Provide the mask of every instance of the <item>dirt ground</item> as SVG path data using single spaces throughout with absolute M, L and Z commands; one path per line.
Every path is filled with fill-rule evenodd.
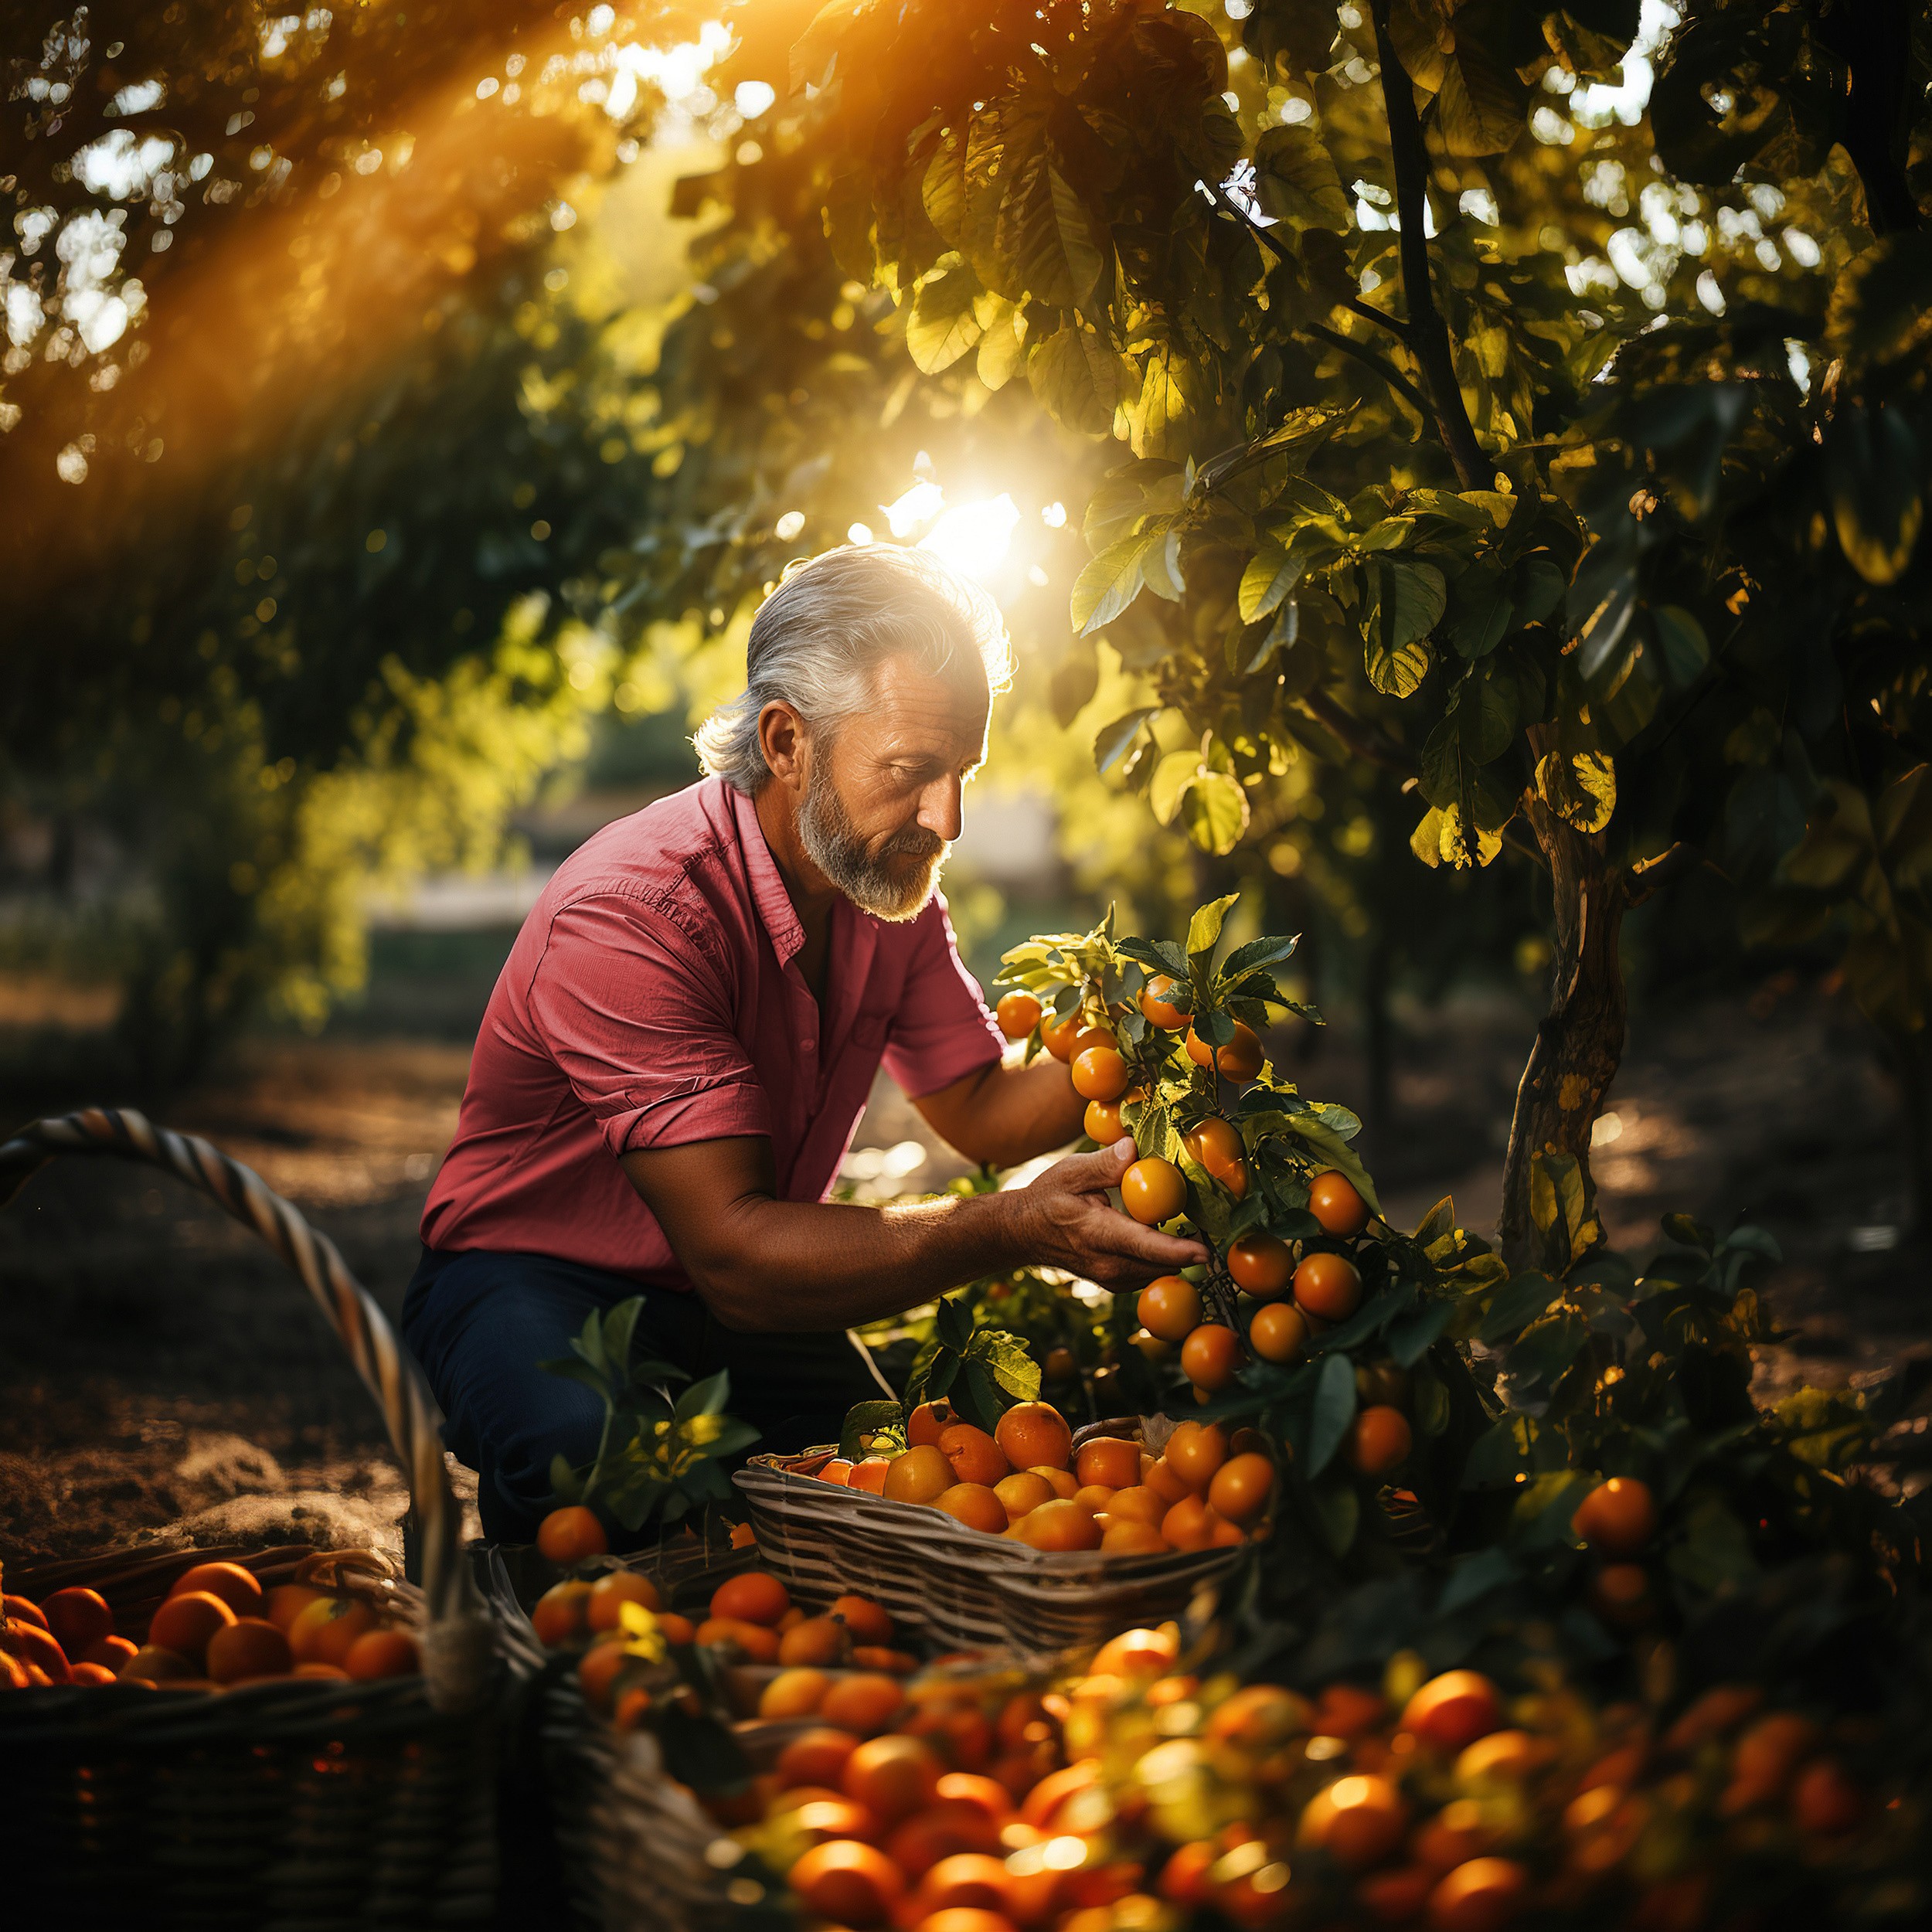
M 248 1233 L 169 1176 L 117 1162 L 68 1161 L 41 1172 L 0 1219 L 5 1345 L 0 1350 L 0 1559 L 15 1566 L 130 1543 L 287 1539 L 397 1546 L 406 1494 L 374 1407 L 301 1284 Z M 1634 1254 L 1648 1250 L 1662 1212 L 1685 1207 L 1719 1228 L 1747 1219 L 1770 1228 L 1784 1250 L 1764 1286 L 1794 1344 L 1760 1366 L 1764 1383 L 1855 1382 L 1932 1345 L 1926 1254 L 1903 1237 L 1904 1192 L 1896 1105 L 1849 1008 L 1801 989 L 1768 1000 L 1761 989 L 1750 1004 L 1713 1002 L 1638 1019 L 1595 1165 L 1612 1239 Z M 393 1315 L 415 1260 L 417 1212 L 454 1122 L 468 1054 L 456 1043 L 347 1036 L 248 1043 L 202 1088 L 170 1109 L 167 1124 L 202 1133 L 254 1168 L 335 1239 L 352 1269 Z M 1398 1122 L 1370 1153 L 1393 1219 L 1411 1226 L 1440 1194 L 1453 1193 L 1466 1223 L 1482 1230 L 1498 1192 L 1502 1133 L 1530 1026 L 1511 1004 L 1462 1002 L 1438 1015 L 1409 1016 L 1397 1083 Z M 861 1152 L 920 1142 L 928 1157 L 901 1185 L 926 1187 L 957 1167 L 883 1079 L 855 1143 Z M 1311 1096 L 1359 1102 L 1361 1065 L 1347 1038 L 1331 1035 L 1297 1075 Z M 1894 1432 L 1882 1480 L 1913 1492 L 1932 1478 L 1932 1438 L 1923 1416 Z M 111 1095 L 0 1090 L 9 1122 Z

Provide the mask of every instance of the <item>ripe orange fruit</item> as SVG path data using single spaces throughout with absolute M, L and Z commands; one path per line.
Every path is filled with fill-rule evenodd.
M 1017 1040 L 1027 1037 L 1040 1019 L 1043 1010 L 1040 1002 L 1029 992 L 1014 991 L 1001 996 L 995 1008 L 995 1017 L 1002 1032 L 1009 1039 Z
M 320 1600 L 326 1593 L 310 1586 L 291 1583 L 273 1587 L 267 1594 L 260 1614 L 286 1632 L 292 1625 L 297 1616 L 311 1604 Z
M 1501 1699 L 1494 1683 L 1480 1672 L 1459 1668 L 1440 1675 L 1424 1683 L 1411 1696 L 1403 1713 L 1402 1725 L 1428 1748 L 1447 1755 L 1454 1753 L 1500 1727 L 1502 1718 Z
M 1071 1458 L 1072 1430 L 1063 1416 L 1049 1403 L 1035 1402 L 1019 1403 L 1004 1411 L 994 1431 L 995 1444 L 1015 1469 L 1038 1471 L 1044 1468 L 1065 1468 Z
M 202 1591 L 217 1596 L 240 1617 L 260 1616 L 264 1594 L 255 1574 L 239 1564 L 224 1561 L 198 1564 L 183 1573 L 168 1590 L 171 1597 Z M 56 1599 L 51 1597 L 43 1607 L 49 1612 L 49 1627 L 59 1635 L 59 1627 L 53 1621 L 53 1607 Z
M 1793 1818 L 1801 1830 L 1819 1837 L 1835 1838 L 1850 1832 L 1862 1821 L 1866 1809 L 1866 1795 L 1835 1758 L 1821 1756 L 1801 1770 L 1791 1789 L 1791 1804 Z
M 869 1929 L 887 1922 L 903 1893 L 903 1883 L 897 1867 L 879 1849 L 855 1839 L 832 1839 L 809 1848 L 791 1868 L 789 1886 L 810 1911 L 835 1925 Z
M 1005 1512 L 1009 1524 L 1019 1519 L 1039 1505 L 1053 1498 L 1056 1492 L 1053 1485 L 1038 1473 L 1029 1470 L 1009 1475 L 994 1485 L 994 1492 Z
M 748 1662 L 767 1664 L 777 1662 L 781 1638 L 775 1628 L 741 1618 L 713 1617 L 698 1624 L 693 1636 L 699 1645 L 727 1647 L 736 1650 Z
M 1262 1755 L 1311 1729 L 1311 1709 L 1307 1701 L 1282 1686 L 1257 1683 L 1236 1690 L 1214 1709 L 1206 1728 L 1209 1738 Z
M 1292 1256 L 1286 1243 L 1271 1234 L 1254 1232 L 1230 1243 L 1225 1255 L 1227 1270 L 1239 1287 L 1258 1299 L 1268 1300 L 1281 1294 L 1288 1284 L 1293 1268 Z
M 1091 1509 L 1072 1498 L 1056 1498 L 1038 1506 L 1021 1519 L 1016 1528 L 1017 1539 L 1034 1549 L 1049 1552 L 1084 1551 L 1099 1548 L 1103 1533 Z
M 690 1619 L 676 1613 L 665 1611 L 658 1614 L 658 1630 L 667 1643 L 675 1645 L 689 1645 L 696 1641 L 696 1627 Z
M 1140 1473 L 1140 1450 L 1138 1442 L 1114 1437 L 1100 1437 L 1090 1439 L 1078 1450 L 1073 1471 L 1080 1486 L 1104 1485 L 1112 1491 L 1138 1485 Z
M 894 1675 L 881 1672 L 859 1672 L 833 1682 L 818 1712 L 826 1723 L 860 1735 L 869 1736 L 884 1730 L 894 1721 L 904 1705 L 904 1692 Z M 862 1802 L 869 1802 L 860 1793 L 852 1792 Z
M 1182 1343 L 1180 1357 L 1181 1370 L 1197 1388 L 1215 1393 L 1233 1383 L 1242 1363 L 1242 1348 L 1234 1330 L 1218 1323 L 1204 1323 L 1195 1328 Z
M 1158 975 L 1148 981 L 1138 997 L 1139 1008 L 1150 1025 L 1165 1031 L 1176 1031 L 1189 1026 L 1189 1013 L 1171 1003 L 1166 997 L 1175 988 L 1175 982 L 1171 976 Z
M 104 1598 L 91 1588 L 71 1586 L 49 1594 L 39 1607 L 43 1625 L 70 1659 L 80 1658 L 101 1640 L 114 1634 L 114 1614 Z M 261 1591 L 256 1585 L 256 1601 L 259 1603 Z
M 1041 1025 L 1041 1039 L 1049 1054 L 1063 1063 L 1070 1063 L 1076 1050 L 1075 1042 L 1080 1032 L 1087 1030 L 1080 1011 L 1077 1008 L 1063 1017 L 1045 1019 Z
M 1015 1898 L 1014 1881 L 1002 1859 L 984 1852 L 957 1852 L 940 1861 L 925 1874 L 910 1908 L 915 1930 L 940 1921 L 935 1932 L 990 1932 L 985 1923 L 1011 1924 Z
M 620 1570 L 602 1576 L 592 1583 L 587 1606 L 587 1622 L 591 1631 L 604 1631 L 621 1628 L 622 1606 L 632 1602 L 653 1613 L 662 1608 L 662 1597 L 655 1583 L 633 1572 Z
M 838 1618 L 827 1616 L 805 1618 L 780 1635 L 777 1661 L 784 1666 L 842 1665 L 851 1653 L 854 1640 L 847 1625 Z
M 1142 1484 L 1165 1504 L 1170 1505 L 1191 1492 L 1189 1482 L 1164 1456 L 1143 1464 Z
M 1221 1077 L 1236 1081 L 1251 1080 L 1260 1071 L 1264 1056 L 1259 1039 L 1252 1029 L 1237 1020 L 1233 1040 L 1215 1053 L 1199 1037 L 1190 1023 L 1184 1046 L 1189 1058 L 1201 1066 L 1216 1066 Z
M 1085 1133 L 1100 1147 L 1109 1146 L 1122 1137 L 1127 1131 L 1122 1116 L 1121 1103 L 1117 1100 L 1104 1101 L 1090 1100 L 1085 1110 L 1083 1122 Z
M 1361 1233 L 1370 1219 L 1370 1211 L 1365 1199 L 1344 1175 L 1330 1169 L 1316 1175 L 1309 1185 L 1309 1209 L 1327 1234 L 1350 1238 Z
M 1590 1591 L 1590 1602 L 1604 1619 L 1619 1628 L 1635 1628 L 1646 1621 L 1652 1608 L 1648 1571 L 1640 1563 L 1619 1563 L 1606 1565 L 1593 1580 Z
M 1039 1476 L 1048 1483 L 1054 1497 L 1062 1499 L 1070 1499 L 1076 1494 L 1079 1486 L 1077 1479 L 1070 1469 L 1047 1464 L 1032 1466 L 1026 1473 Z
M 1239 1133 L 1227 1120 L 1219 1115 L 1209 1115 L 1182 1134 L 1183 1145 L 1191 1158 L 1212 1175 L 1243 1159 L 1245 1150 Z
M 928 1444 L 937 1445 L 944 1430 L 961 1419 L 944 1399 L 917 1405 L 907 1420 L 906 1437 L 908 1448 Z
M 1184 1277 L 1176 1275 L 1158 1277 L 1141 1291 L 1135 1309 L 1140 1322 L 1154 1335 L 1167 1342 L 1181 1342 L 1200 1322 L 1202 1303 L 1198 1290 Z
M 1341 1321 L 1353 1313 L 1360 1300 L 1362 1285 L 1359 1270 L 1346 1257 L 1328 1250 L 1306 1254 L 1294 1274 L 1294 1299 L 1304 1312 L 1328 1321 Z
M 48 1629 L 47 1621 L 38 1605 L 24 1596 L 9 1593 L 0 1593 L 0 1622 L 23 1622 L 43 1630 Z
M 1259 1358 L 1272 1362 L 1284 1363 L 1295 1359 L 1306 1344 L 1308 1332 L 1305 1318 L 1291 1301 L 1268 1303 L 1256 1311 L 1249 1327 L 1249 1346 Z
M 246 1679 L 287 1675 L 292 1668 L 294 1662 L 287 1637 L 272 1624 L 258 1617 L 243 1617 L 216 1630 L 206 1641 L 206 1658 L 207 1674 L 213 1681 L 226 1685 Z
M 851 1631 L 855 1643 L 872 1645 L 889 1645 L 896 1632 L 891 1615 L 877 1602 L 861 1594 L 847 1594 L 835 1598 L 828 1614 L 841 1619 Z
M 100 1665 L 117 1674 L 138 1648 L 129 1639 L 117 1635 L 111 1635 L 100 1640 L 90 1648 L 80 1661 Z
M 147 1638 L 149 1644 L 168 1649 L 199 1665 L 203 1662 L 208 1643 L 217 1631 L 237 1621 L 226 1601 L 208 1591 L 195 1591 L 168 1597 L 155 1612 Z M 365 1619 L 373 1621 L 366 1609 L 357 1605 Z M 339 1657 L 325 1656 L 321 1661 L 339 1662 Z
M 543 1594 L 531 1612 L 532 1623 L 540 1641 L 550 1648 L 570 1642 L 586 1634 L 591 1585 L 581 1580 L 571 1579 L 558 1583 Z M 316 1614 L 313 1605 L 300 1614 L 291 1627 L 291 1632 L 303 1625 L 303 1620 Z M 333 1598 L 318 1600 L 333 1602 Z
M 103 1665 L 83 1661 L 70 1665 L 70 1681 L 75 1684 L 98 1685 L 112 1684 L 117 1681 L 115 1672 Z
M 1232 1523 L 1245 1524 L 1263 1514 L 1270 1500 L 1275 1485 L 1275 1471 L 1267 1456 L 1250 1451 L 1233 1457 L 1216 1471 L 1209 1487 L 1208 1502 L 1216 1512 Z
M 1407 1460 L 1413 1442 L 1409 1422 L 1399 1410 L 1386 1405 L 1376 1405 L 1359 1410 L 1350 1426 L 1345 1445 L 1349 1461 L 1359 1472 L 1372 1476 L 1386 1475 Z
M 36 1687 L 47 1682 L 64 1683 L 71 1680 L 71 1662 L 51 1633 L 40 1625 L 11 1619 L 0 1631 L 0 1657 L 12 1660 L 0 1668 L 5 1668 L 15 1689 L 23 1687 L 18 1680 L 22 1672 L 30 1672 L 26 1681 Z
M 1591 1490 L 1578 1505 L 1572 1519 L 1572 1527 L 1592 1549 L 1613 1557 L 1630 1557 L 1638 1554 L 1655 1536 L 1658 1515 L 1653 1495 L 1646 1484 L 1634 1478 L 1612 1477 Z
M 978 1807 L 970 1804 L 950 1803 L 942 1798 L 901 1824 L 889 1836 L 884 1848 L 889 1857 L 909 1880 L 917 1881 L 944 1859 L 966 1852 L 995 1854 L 1002 1851 L 998 1828 Z
M 117 1675 L 125 1680 L 155 1683 L 178 1682 L 192 1678 L 196 1667 L 187 1658 L 164 1647 L 150 1644 L 143 1645 L 122 1666 Z
M 1191 1494 L 1172 1506 L 1162 1519 L 1159 1532 L 1165 1540 L 1175 1549 L 1192 1552 L 1206 1549 L 1213 1543 L 1216 1526 L 1220 1519 L 1200 1495 Z
M 303 1611 L 287 1632 L 289 1646 L 296 1663 L 315 1662 L 343 1666 L 350 1647 L 359 1637 L 376 1626 L 375 1613 L 367 1604 L 344 1598 L 325 1598 Z M 160 1627 L 162 1612 L 157 1612 L 155 1628 Z
M 788 1592 L 781 1580 L 766 1572 L 753 1569 L 726 1579 L 713 1592 L 709 1607 L 711 1617 L 735 1619 L 767 1626 L 776 1625 L 792 1607 Z
M 760 1696 L 757 1713 L 760 1719 L 772 1720 L 795 1719 L 818 1713 L 832 1681 L 822 1670 L 810 1667 L 785 1668 L 767 1683 Z
M 1345 1777 L 1316 1794 L 1304 1809 L 1298 1833 L 1303 1842 L 1324 1848 L 1338 1862 L 1350 1869 L 1362 1869 L 1386 1859 L 1400 1845 L 1406 1828 L 1406 1809 L 1396 1788 L 1385 1777 L 1372 1774 Z
M 1116 1492 L 1113 1488 L 1105 1484 L 1082 1485 L 1076 1489 L 1073 1500 L 1094 1511 L 1097 1518 L 1109 1509 Z
M 919 1661 L 911 1652 L 889 1647 L 869 1645 L 855 1646 L 852 1654 L 852 1664 L 865 1671 L 884 1672 L 899 1676 L 909 1676 L 919 1668 Z
M 1127 1063 L 1114 1046 L 1096 1045 L 1080 1052 L 1070 1065 L 1072 1083 L 1077 1093 L 1087 1100 L 1105 1102 L 1115 1100 L 1127 1090 L 1131 1077 Z
M 957 1480 L 951 1464 L 937 1444 L 926 1444 L 909 1449 L 889 1462 L 883 1492 L 887 1499 L 905 1502 L 927 1503 L 933 1502 Z
M 342 1665 L 351 1680 L 369 1680 L 417 1675 L 420 1668 L 418 1645 L 411 1633 L 399 1629 L 377 1629 L 364 1633 L 349 1646 Z M 624 1655 L 620 1645 L 608 1641 L 590 1651 L 580 1667 L 580 1680 L 590 1658 L 602 1651 L 620 1661 Z M 614 1662 L 607 1666 L 604 1690 L 620 1665 Z
M 853 1733 L 825 1725 L 805 1732 L 783 1747 L 774 1766 L 782 1788 L 801 1787 L 840 1787 L 845 1764 L 859 1742 Z
M 860 1745 L 848 1759 L 841 1779 L 845 1795 L 863 1805 L 883 1825 L 890 1825 L 933 1803 L 943 1767 L 929 1747 L 917 1739 L 888 1734 L 872 1738 Z M 874 1681 L 897 1698 L 901 1696 L 897 1683 L 883 1678 Z M 849 1679 L 828 1696 L 849 1691 L 855 1679 Z
M 968 1803 L 977 1807 L 995 1825 L 1005 1825 L 1013 1815 L 1012 1801 L 1002 1787 L 990 1777 L 962 1771 L 950 1772 L 941 1778 L 937 1788 L 939 1801 L 944 1804 Z
M 954 1423 L 942 1433 L 937 1446 L 951 1467 L 956 1481 L 961 1483 L 991 1486 L 1012 1471 L 1011 1463 L 993 1437 L 972 1424 L 961 1422 Z
M 1522 1779 L 1553 1757 L 1555 1748 L 1544 1740 L 1520 1730 L 1494 1730 L 1464 1748 L 1457 1757 L 1454 1769 L 1456 1780 L 1465 1787 L 1480 1782 Z
M 1170 1502 L 1145 1484 L 1136 1483 L 1117 1490 L 1107 1505 L 1108 1515 L 1116 1522 L 1130 1521 L 1157 1526 L 1165 1515 Z
M 970 1529 L 992 1534 L 1003 1533 L 1010 1522 L 1004 1504 L 992 1487 L 978 1482 L 961 1481 L 941 1492 L 931 1505 Z
M 1428 1900 L 1428 1922 L 1432 1932 L 1495 1932 L 1516 1913 L 1529 1883 L 1526 1869 L 1515 1861 L 1490 1855 L 1469 1860 L 1447 1873 L 1432 1890 Z
M 883 1495 L 885 1478 L 889 1466 L 889 1458 L 875 1456 L 867 1458 L 852 1465 L 847 1486 L 852 1490 L 876 1495 Z
M 602 1523 L 591 1510 L 582 1505 L 572 1505 L 550 1512 L 539 1525 L 536 1538 L 538 1549 L 546 1560 L 560 1567 L 569 1567 L 608 1551 L 608 1539 Z
M 1213 1423 L 1183 1422 L 1170 1435 L 1163 1459 L 1169 1468 L 1192 1492 L 1204 1492 L 1227 1456 L 1227 1441 L 1223 1430 Z
M 1158 1677 L 1172 1670 L 1179 1656 L 1179 1637 L 1173 1629 L 1139 1628 L 1120 1633 L 1101 1646 L 1090 1668 L 1093 1674 Z
M 1158 1555 L 1168 1553 L 1171 1547 L 1155 1525 L 1135 1519 L 1116 1518 L 1110 1521 L 1102 1534 L 1100 1548 L 1103 1554 L 1124 1555 Z
M 838 1486 L 848 1486 L 853 1464 L 851 1461 L 835 1456 L 821 1466 L 816 1472 L 816 1479 Z
M 1180 1169 L 1170 1162 L 1155 1156 L 1135 1161 L 1124 1173 L 1121 1184 L 1123 1205 L 1130 1216 L 1147 1226 L 1167 1221 L 1182 1211 L 1185 1202 L 1185 1182 Z

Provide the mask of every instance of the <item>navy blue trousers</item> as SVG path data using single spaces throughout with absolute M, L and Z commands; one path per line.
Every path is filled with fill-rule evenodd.
M 478 1472 L 481 1528 L 492 1541 L 528 1543 L 551 1504 L 550 1463 L 558 1452 L 580 1469 L 595 1458 L 604 1420 L 601 1399 L 578 1383 L 542 1371 L 540 1361 L 566 1355 L 587 1316 L 641 1294 L 647 1303 L 634 1342 L 639 1355 L 675 1362 L 696 1379 L 730 1370 L 729 1413 L 761 1431 L 757 1452 L 789 1452 L 837 1440 L 848 1407 L 886 1393 L 859 1345 L 844 1332 L 738 1334 L 716 1322 L 698 1294 L 650 1287 L 586 1265 L 536 1254 L 425 1250 L 405 1297 L 402 1332 L 445 1414 L 444 1440 L 459 1461 Z

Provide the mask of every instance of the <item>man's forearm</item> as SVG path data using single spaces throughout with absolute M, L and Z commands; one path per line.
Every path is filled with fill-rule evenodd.
M 1064 1145 L 1080 1134 L 1085 1104 L 1074 1090 L 1066 1066 L 1044 1056 L 1026 1069 L 992 1064 L 916 1104 L 930 1125 L 966 1158 L 988 1165 L 1009 1168 Z

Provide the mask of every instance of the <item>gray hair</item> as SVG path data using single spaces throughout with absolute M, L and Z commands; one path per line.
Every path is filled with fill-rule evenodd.
M 1003 621 L 990 596 L 929 552 L 892 545 L 839 547 L 791 567 L 753 617 L 747 643 L 747 690 L 705 720 L 693 740 L 703 769 L 750 795 L 757 794 L 770 776 L 759 733 L 760 713 L 774 700 L 792 705 L 823 741 L 870 702 L 872 675 L 883 659 L 906 653 L 930 675 L 964 675 L 969 665 L 983 675 L 989 696 L 1007 689 L 1012 678 L 1010 647 Z

